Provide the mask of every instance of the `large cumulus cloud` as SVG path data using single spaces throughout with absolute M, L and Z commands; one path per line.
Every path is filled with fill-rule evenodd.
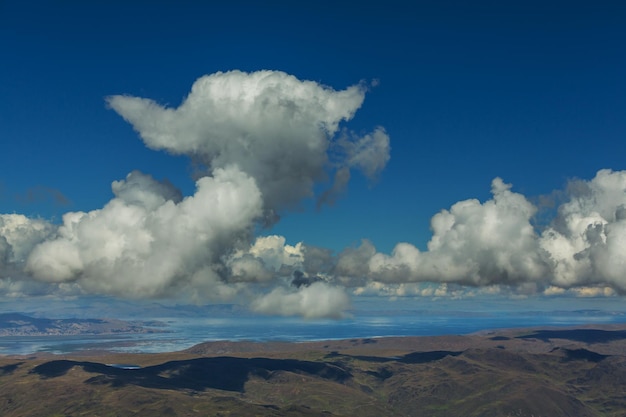
M 524 296 L 534 293 L 549 295 L 570 294 L 577 296 L 607 296 L 626 292 L 626 171 L 600 170 L 592 180 L 572 180 L 562 194 L 564 199 L 547 226 L 540 228 L 534 224 L 538 209 L 526 196 L 512 191 L 512 186 L 497 177 L 491 184 L 492 198 L 483 202 L 473 199 L 458 202 L 434 215 L 431 220 L 432 235 L 424 252 L 408 242 L 398 243 L 390 254 L 378 252 L 373 242 L 364 239 L 359 246 L 344 249 L 337 255 L 300 243 L 295 246 L 283 245 L 281 239 L 273 238 L 272 255 L 258 251 L 253 256 L 260 266 L 297 246 L 297 262 L 284 262 L 280 268 L 272 261 L 271 271 L 282 270 L 285 277 L 297 270 L 311 283 L 319 279 L 349 288 L 357 295 L 414 296 L 448 296 L 459 297 L 463 294 L 477 294 L 476 287 L 484 294 L 494 293 Z
M 556 288 L 567 289 L 578 288 L 580 294 L 611 294 L 610 288 L 622 294 L 626 291 L 626 171 L 601 170 L 591 181 L 573 180 L 567 188 L 565 202 L 558 207 L 557 214 L 547 228 L 538 231 L 532 221 L 537 209 L 525 196 L 511 191 L 511 186 L 496 178 L 492 184 L 493 198 L 483 203 L 473 199 L 459 202 L 435 215 L 431 221 L 432 236 L 428 244 L 428 250 L 423 252 L 410 243 L 398 243 L 390 255 L 378 253 L 372 243 L 365 241 L 359 247 L 347 249 L 339 255 L 334 272 L 339 276 L 352 277 L 365 277 L 368 284 L 372 282 L 404 284 L 414 282 L 446 282 L 472 286 L 504 285 L 517 288 L 523 292 L 544 289 L 553 295 Z
M 275 211 L 297 205 L 303 198 L 312 196 L 314 183 L 326 179 L 330 151 L 343 154 L 339 161 L 333 161 L 339 168 L 354 167 L 371 176 L 375 176 L 385 165 L 389 156 L 389 138 L 381 127 L 363 137 L 346 132 L 339 140 L 331 140 L 338 131 L 340 122 L 351 119 L 364 100 L 366 89 L 361 83 L 339 91 L 277 71 L 262 71 L 251 73 L 232 71 L 202 77 L 195 82 L 189 94 L 178 108 L 166 108 L 149 99 L 117 95 L 108 98 L 108 104 L 134 127 L 148 147 L 173 153 L 189 155 L 210 169 L 221 168 L 233 163 L 256 180 L 263 197 L 265 210 Z
M 456 203 L 448 210 L 443 210 L 431 219 L 433 235 L 428 244 L 428 251 L 422 252 L 410 243 L 399 243 L 390 255 L 375 253 L 368 243 L 362 248 L 344 253 L 340 262 L 342 274 L 352 275 L 353 268 L 366 273 L 370 278 L 383 282 L 440 281 L 473 285 L 489 285 L 495 283 L 513 284 L 524 281 L 542 279 L 549 270 L 539 245 L 536 233 L 530 221 L 536 209 L 524 196 L 510 191 L 510 186 L 497 177 L 492 184 L 493 198 L 485 203 L 472 199 Z
M 574 181 L 569 186 L 569 200 L 559 207 L 557 217 L 551 226 L 542 234 L 540 244 L 549 253 L 554 264 L 554 283 L 560 286 L 567 287 L 600 283 L 611 286 L 622 293 L 626 293 L 626 171 L 614 172 L 610 170 L 600 170 L 591 181 Z
M 227 169 L 215 169 L 213 177 L 204 177 L 198 180 L 196 193 L 179 201 L 179 194 L 169 186 L 139 172 L 130 173 L 126 180 L 113 182 L 114 197 L 104 208 L 88 212 L 67 213 L 55 239 L 45 241 L 34 248 L 27 262 L 27 270 L 40 280 L 56 282 L 79 281 L 84 290 L 138 297 L 165 295 L 174 287 L 183 285 L 197 272 L 204 269 L 207 275 L 218 274 L 212 268 L 224 253 L 243 239 L 247 241 L 252 222 L 261 212 L 260 193 L 253 179 L 234 167 Z
M 275 289 L 270 293 L 255 300 L 252 305 L 252 310 L 263 313 L 288 316 L 295 315 L 300 315 L 306 318 L 316 318 L 323 317 L 340 318 L 344 315 L 342 313 L 349 305 L 349 301 L 345 292 L 339 288 L 319 281 L 308 286 L 304 286 L 296 292 L 286 290 L 281 287 Z
M 303 199 L 314 197 L 315 184 L 333 177 L 336 181 L 317 200 L 323 202 L 328 195 L 336 196 L 346 185 L 353 169 L 373 180 L 389 160 L 389 138 L 381 126 L 369 133 L 358 135 L 339 125 L 351 119 L 364 101 L 366 86 L 360 83 L 339 91 L 315 82 L 301 80 L 280 71 L 249 72 L 233 71 L 200 77 L 193 85 L 190 93 L 177 108 L 168 108 L 149 99 L 129 96 L 109 96 L 107 104 L 132 125 L 149 148 L 188 156 L 203 168 L 197 178 L 195 194 L 185 197 L 171 184 L 135 170 L 124 179 L 112 183 L 113 198 L 102 208 L 86 212 L 67 212 L 59 226 L 17 215 L 3 215 L 0 219 L 0 287 L 17 294 L 15 282 L 32 278 L 59 288 L 69 286 L 82 292 L 134 297 L 158 297 L 183 294 L 199 301 L 246 297 L 261 312 L 304 315 L 308 317 L 339 316 L 347 306 L 344 290 L 327 282 L 320 286 L 295 288 L 290 280 L 305 264 L 300 245 L 290 248 L 280 236 L 254 240 L 254 232 L 259 225 L 277 221 L 286 211 L 298 207 Z M 327 294 L 334 301 L 325 303 Z
M 32 219 L 20 214 L 0 214 L 0 268 L 0 278 L 10 273 L 8 269 L 9 266 L 19 267 L 23 264 L 34 247 L 38 244 L 54 235 L 55 229 L 53 225 L 46 221 L 41 219 Z

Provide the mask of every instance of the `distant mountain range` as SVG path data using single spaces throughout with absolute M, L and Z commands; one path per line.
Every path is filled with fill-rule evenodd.
M 69 335 L 99 335 L 116 334 L 159 333 L 163 332 L 165 324 L 157 321 L 127 321 L 116 319 L 59 319 L 37 318 L 19 313 L 5 313 L 0 315 L 0 337 L 7 336 L 41 336 L 54 335 L 58 336 Z

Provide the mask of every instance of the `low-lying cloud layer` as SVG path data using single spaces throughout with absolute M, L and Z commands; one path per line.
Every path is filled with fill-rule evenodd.
M 0 294 L 18 297 L 48 291 L 63 294 L 95 293 L 137 298 L 181 296 L 198 301 L 242 300 L 259 313 L 339 318 L 349 306 L 349 294 L 430 296 L 462 296 L 478 289 L 486 293 L 505 291 L 520 295 L 531 293 L 554 295 L 569 292 L 579 296 L 605 296 L 626 291 L 626 172 L 599 171 L 594 179 L 571 181 L 551 223 L 541 229 L 532 224 L 538 208 L 501 179 L 493 179 L 489 201 L 464 200 L 434 215 L 431 221 L 432 236 L 425 252 L 409 243 L 399 243 L 390 254 L 379 253 L 369 240 L 339 253 L 301 243 L 289 245 L 283 236 L 254 236 L 259 226 L 270 224 L 308 198 L 316 198 L 319 205 L 332 203 L 346 188 L 354 170 L 373 180 L 389 161 L 390 140 L 383 127 L 374 127 L 370 133 L 358 135 L 341 125 L 351 119 L 364 101 L 366 90 L 364 83 L 339 91 L 277 71 L 215 73 L 198 79 L 186 99 L 176 108 L 167 108 L 149 99 L 125 96 L 109 96 L 106 103 L 130 123 L 149 148 L 186 155 L 202 166 L 193 195 L 183 196 L 173 185 L 137 171 L 112 184 L 113 198 L 99 210 L 65 213 L 61 226 L 15 214 L 0 215 Z M 324 192 L 314 196 L 315 184 L 332 181 Z
M 365 242 L 358 248 L 347 250 L 340 254 L 335 271 L 338 276 L 353 277 L 365 277 L 370 281 L 387 283 L 428 282 L 446 282 L 472 286 L 513 285 L 533 286 L 539 289 L 554 286 L 564 289 L 587 286 L 608 286 L 620 293 L 626 292 L 626 178 L 626 171 L 616 172 L 601 169 L 591 181 L 574 180 L 568 188 L 566 201 L 560 206 L 551 224 L 543 230 L 537 230 L 531 223 L 537 209 L 527 198 L 510 190 L 511 186 L 496 178 L 492 183 L 492 199 L 483 203 L 476 200 L 461 201 L 435 215 L 431 221 L 432 237 L 428 243 L 428 251 L 422 252 L 409 243 L 399 243 L 390 255 L 377 253 L 371 243 Z
M 357 247 L 348 248 L 335 256 L 326 251 L 301 244 L 284 247 L 298 263 L 288 268 L 283 263 L 284 273 L 300 270 L 310 277 L 321 277 L 326 281 L 349 289 L 355 294 L 398 296 L 463 296 L 462 287 L 470 297 L 477 292 L 470 288 L 480 289 L 483 294 L 508 292 L 519 295 L 542 293 L 546 295 L 571 294 L 578 296 L 606 296 L 626 293 L 626 175 L 626 171 L 600 170 L 591 181 L 577 180 L 570 182 L 564 194 L 564 201 L 557 209 L 551 223 L 540 229 L 532 224 L 538 209 L 524 196 L 511 190 L 512 186 L 497 178 L 493 180 L 491 189 L 493 197 L 484 203 L 474 199 L 461 201 L 435 215 L 431 220 L 432 236 L 425 252 L 410 243 L 398 243 L 390 254 L 379 253 L 371 242 L 365 240 Z M 255 247 L 268 245 L 270 237 L 257 238 Z M 264 254 L 257 251 L 254 258 L 263 265 Z M 273 246 L 272 259 L 278 258 L 279 248 Z

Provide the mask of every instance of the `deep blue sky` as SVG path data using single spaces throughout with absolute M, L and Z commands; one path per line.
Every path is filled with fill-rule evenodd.
M 110 183 L 137 169 L 171 181 L 189 195 L 193 189 L 189 160 L 147 149 L 124 120 L 104 105 L 106 95 L 129 94 L 177 107 L 198 77 L 218 71 L 274 69 L 341 89 L 362 81 L 379 80 L 348 127 L 359 132 L 383 125 L 391 138 L 391 159 L 375 185 L 355 173 L 347 191 L 335 205 L 316 212 L 314 200 L 306 204 L 302 213 L 290 213 L 270 232 L 285 235 L 291 244 L 301 241 L 338 250 L 368 237 L 382 252 L 389 252 L 397 241 L 407 241 L 423 248 L 430 236 L 429 219 L 440 210 L 467 198 L 489 199 L 490 181 L 498 175 L 530 199 L 562 189 L 570 178 L 591 179 L 600 168 L 626 169 L 626 6 L 620 2 L 487 1 L 471 2 L 316 2 L 304 5 L 286 1 L 217 3 L 193 1 L 4 1 L 0 1 L 0 213 L 21 213 L 59 220 L 63 212 L 98 209 L 111 198 Z

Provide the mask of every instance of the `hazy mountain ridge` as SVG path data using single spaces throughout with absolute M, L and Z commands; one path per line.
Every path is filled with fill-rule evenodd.
M 413 417 L 490 416 L 575 416 L 579 417 L 626 416 L 626 335 L 624 326 L 596 326 L 591 328 L 505 330 L 462 336 L 413 337 L 338 340 L 301 343 L 274 342 L 258 343 L 224 341 L 203 343 L 185 351 L 163 354 L 114 354 L 99 356 L 64 356 L 0 357 L 0 412 L 3 416 L 16 417 L 39 415 L 92 416 L 193 416 L 197 415 L 248 416 L 409 416 Z M 136 364 L 141 369 L 124 369 L 110 364 Z
M 59 319 L 37 318 L 19 313 L 6 313 L 0 315 L 0 337 L 5 336 L 42 336 L 53 335 L 57 336 L 80 335 L 93 335 L 151 333 L 161 332 L 165 330 L 157 328 L 165 325 L 157 321 L 127 321 L 116 319 Z

